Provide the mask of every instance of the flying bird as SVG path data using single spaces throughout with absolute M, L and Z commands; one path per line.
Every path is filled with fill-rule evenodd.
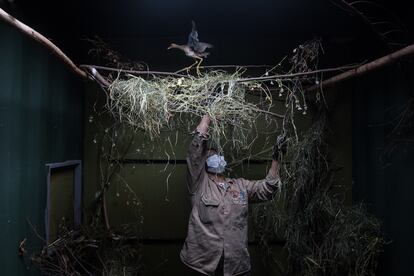
M 202 62 L 204 58 L 205 58 L 210 54 L 205 51 L 209 48 L 213 48 L 213 45 L 208 43 L 202 42 L 199 41 L 195 22 L 192 20 L 192 30 L 188 36 L 187 44 L 181 45 L 176 44 L 172 42 L 168 48 L 169 49 L 176 48 L 182 50 L 185 54 L 187 56 L 195 59 L 195 62 L 189 66 L 183 69 L 178 71 L 179 72 L 185 70 L 188 72 L 194 65 L 197 65 L 197 73 L 200 75 L 199 67 Z

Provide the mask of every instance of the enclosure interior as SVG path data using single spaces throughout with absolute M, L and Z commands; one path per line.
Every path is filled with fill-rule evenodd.
M 276 64 L 300 44 L 320 37 L 323 48 L 319 63 L 320 69 L 370 61 L 387 54 L 391 51 L 360 18 L 351 15 L 328 1 L 188 1 L 73 1 L 65 3 L 50 1 L 32 3 L 17 1 L 0 1 L 0 7 L 48 37 L 79 65 L 96 62 L 88 52 L 92 46 L 84 39 L 98 36 L 128 59 L 145 62 L 151 70 L 175 71 L 193 62 L 181 53 L 166 50 L 170 42 L 186 42 L 191 20 L 196 20 L 202 39 L 215 45 L 204 65 L 232 64 Z M 95 83 L 79 78 L 45 48 L 5 23 L 0 22 L 0 174 L 2 178 L 0 197 L 0 257 L 3 261 L 4 275 L 39 275 L 35 269 L 27 270 L 28 263 L 17 256 L 18 244 L 26 238 L 27 249 L 39 248 L 45 235 L 45 210 L 50 195 L 57 206 L 66 202 L 68 193 L 48 194 L 47 165 L 72 160 L 82 160 L 82 221 L 87 222 L 98 192 L 100 136 L 113 121 L 111 117 L 98 114 L 106 100 L 105 92 Z M 411 141 L 393 141 L 391 151 L 389 138 L 396 124 L 395 119 L 402 107 L 413 100 L 413 85 L 412 61 L 408 58 L 386 67 L 338 84 L 324 91 L 328 109 L 329 157 L 338 169 L 334 179 L 346 205 L 366 203 L 369 211 L 383 222 L 382 228 L 391 242 L 380 257 L 377 275 L 410 275 L 414 225 L 410 212 L 414 207 L 410 197 L 414 193 L 411 178 L 414 160 Z M 146 275 L 182 275 L 183 267 L 179 259 L 179 253 L 186 235 L 190 203 L 185 184 L 185 154 L 192 137 L 188 130 L 161 134 L 167 139 L 155 144 L 139 133 L 133 135 L 132 145 L 119 161 L 122 165 L 119 178 L 109 187 L 106 198 L 110 225 L 115 226 L 137 221 L 141 222 L 143 268 Z M 253 275 L 279 275 L 262 254 L 259 242 L 254 237 L 255 226 L 251 222 L 249 246 L 252 260 Z M 250 179 L 263 179 L 269 167 L 269 158 L 263 155 L 236 168 L 231 175 Z M 404 23 L 411 38 L 414 24 L 410 19 L 406 1 L 376 1 L 395 13 Z M 312 123 L 314 113 L 296 117 L 299 132 L 305 132 Z M 283 250 L 284 240 L 275 239 L 270 246 L 283 265 L 286 254 Z M 255 142 L 253 152 L 259 152 L 266 137 L 262 134 Z M 60 177 L 70 182 L 75 176 L 55 174 L 52 180 Z M 267 128 L 264 120 L 258 120 L 258 129 Z M 251 75 L 264 74 L 259 67 L 251 71 Z M 284 103 L 280 100 L 272 110 L 282 109 Z

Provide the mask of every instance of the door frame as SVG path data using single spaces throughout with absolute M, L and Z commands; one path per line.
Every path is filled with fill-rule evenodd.
M 50 236 L 49 229 L 51 201 L 50 197 L 51 185 L 51 174 L 54 169 L 69 168 L 74 168 L 74 181 L 73 185 L 74 189 L 73 192 L 74 198 L 73 202 L 74 214 L 74 227 L 80 227 L 82 220 L 82 213 L 81 209 L 82 205 L 82 164 L 81 160 L 70 160 L 64 162 L 56 163 L 52 163 L 46 164 L 47 176 L 47 200 L 45 212 L 45 227 L 46 243 L 49 244 L 50 242 Z

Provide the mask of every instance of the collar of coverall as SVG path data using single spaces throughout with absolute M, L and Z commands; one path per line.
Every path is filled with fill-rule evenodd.
M 230 178 L 224 177 L 223 182 L 221 182 L 217 180 L 216 180 L 211 176 L 214 176 L 214 174 L 209 174 L 208 176 L 210 180 L 214 182 L 216 185 L 220 187 L 221 186 L 220 183 L 227 183 L 228 185 L 227 190 L 230 186 L 230 185 L 234 184 L 233 180 Z

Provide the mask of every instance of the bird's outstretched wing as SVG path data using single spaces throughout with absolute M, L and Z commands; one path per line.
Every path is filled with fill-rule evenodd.
M 213 45 L 208 43 L 202 42 L 199 41 L 198 37 L 198 33 L 196 27 L 196 25 L 194 21 L 192 21 L 192 30 L 188 37 L 188 41 L 187 46 L 188 46 L 198 55 L 202 57 L 207 57 L 208 53 L 204 53 L 207 48 L 213 48 Z
M 198 34 L 196 27 L 196 25 L 194 21 L 192 21 L 192 30 L 189 35 L 187 45 L 193 49 L 195 49 L 196 48 L 198 43 L 199 43 Z
M 203 42 L 198 42 L 194 48 L 193 48 L 195 52 L 199 53 L 203 53 L 207 48 L 211 48 L 215 47 L 211 44 Z

